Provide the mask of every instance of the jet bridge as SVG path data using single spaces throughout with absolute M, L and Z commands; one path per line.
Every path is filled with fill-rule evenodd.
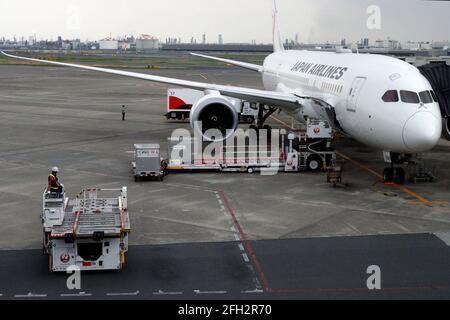
M 429 81 L 433 89 L 437 96 L 443 118 L 443 135 L 450 141 L 450 66 L 444 61 L 438 61 L 425 65 L 421 66 L 418 68 L 421 72 Z

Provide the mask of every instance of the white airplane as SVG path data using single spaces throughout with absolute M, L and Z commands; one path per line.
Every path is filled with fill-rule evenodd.
M 197 120 L 202 122 L 203 133 L 209 129 L 218 129 L 227 133 L 226 139 L 235 131 L 238 125 L 238 115 L 226 96 L 270 106 L 259 120 L 258 124 L 262 126 L 268 115 L 279 108 L 303 123 L 309 118 L 328 120 L 335 129 L 343 132 L 359 142 L 392 155 L 391 166 L 384 170 L 384 181 L 402 183 L 405 175 L 402 168 L 394 168 L 394 163 L 399 163 L 410 155 L 430 150 L 439 142 L 442 130 L 442 117 L 435 93 L 426 78 L 413 66 L 398 59 L 380 55 L 356 54 L 348 51 L 326 52 L 285 50 L 279 27 L 277 4 L 274 0 L 273 26 L 274 52 L 266 58 L 262 66 L 248 63 L 197 54 L 192 55 L 215 60 L 249 69 L 261 73 L 265 90 L 258 90 L 241 87 L 218 85 L 123 71 L 21 57 L 2 53 L 6 56 L 19 59 L 102 72 L 205 91 L 205 95 L 193 106 L 190 117 L 192 126 Z

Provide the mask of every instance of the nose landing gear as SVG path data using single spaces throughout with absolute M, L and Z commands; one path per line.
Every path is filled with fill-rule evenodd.
M 395 153 L 385 152 L 384 155 L 385 162 L 390 163 L 390 167 L 385 168 L 383 172 L 383 182 L 386 184 L 404 184 L 406 179 L 406 174 L 404 168 L 400 166 L 395 165 L 401 165 L 405 163 L 410 161 L 411 155 L 403 155 Z
M 406 174 L 404 169 L 402 167 L 398 167 L 390 166 L 392 167 L 385 168 L 383 172 L 383 180 L 385 184 L 404 184 L 406 178 Z

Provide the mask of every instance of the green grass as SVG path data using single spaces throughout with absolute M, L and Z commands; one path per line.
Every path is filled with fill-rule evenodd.
M 187 55 L 173 56 L 169 56 L 164 57 L 162 52 L 154 57 L 146 57 L 138 55 L 134 57 L 117 55 L 108 56 L 98 55 L 92 53 L 80 54 L 65 54 L 44 52 L 24 53 L 18 53 L 18 55 L 69 63 L 75 63 L 87 65 L 114 68 L 134 68 L 138 69 L 151 68 L 171 69 L 176 68 L 186 69 L 193 68 L 207 67 L 228 68 L 226 64 L 219 62 L 192 56 Z M 262 54 L 221 54 L 216 56 L 262 65 L 266 55 Z M 41 65 L 43 64 L 10 58 L 0 54 L 0 65 Z

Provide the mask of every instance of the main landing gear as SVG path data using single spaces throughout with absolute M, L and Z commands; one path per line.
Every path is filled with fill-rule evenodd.
M 385 162 L 390 163 L 390 167 L 386 167 L 383 172 L 383 180 L 385 184 L 404 184 L 406 179 L 406 174 L 404 169 L 401 165 L 405 163 L 410 162 L 412 155 L 408 155 L 395 153 L 385 152 L 384 155 Z
M 250 129 L 255 129 L 258 133 L 258 129 L 264 129 L 268 130 L 268 133 L 270 133 L 271 128 L 269 125 L 265 125 L 266 120 L 278 110 L 278 108 L 264 105 L 260 105 L 257 118 L 256 125 L 254 125 L 250 126 Z

